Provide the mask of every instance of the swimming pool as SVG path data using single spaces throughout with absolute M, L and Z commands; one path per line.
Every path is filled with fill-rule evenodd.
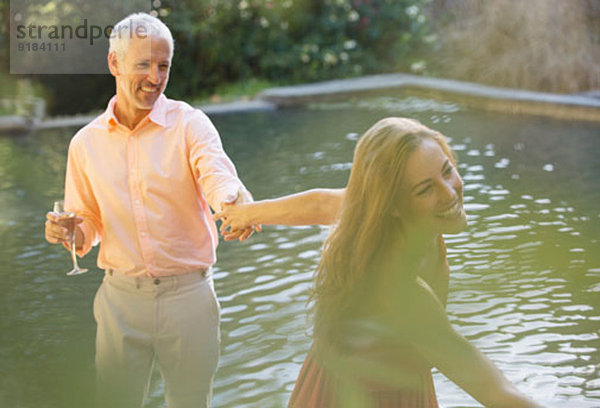
M 353 149 L 359 134 L 382 116 L 411 116 L 449 136 L 459 159 L 459 169 L 465 181 L 465 203 L 470 228 L 461 234 L 446 237 L 451 274 L 448 310 L 452 323 L 501 367 L 508 377 L 533 398 L 550 407 L 600 407 L 600 245 L 600 126 L 591 124 L 465 111 L 453 104 L 414 98 L 380 98 L 348 104 L 323 105 L 303 110 L 289 110 L 217 116 L 213 119 L 242 178 L 257 200 L 315 187 L 344 187 L 349 173 Z M 93 385 L 93 348 L 95 328 L 91 312 L 92 299 L 101 278 L 99 271 L 71 279 L 63 275 L 70 261 L 65 251 L 47 245 L 43 238 L 43 217 L 54 199 L 62 195 L 67 143 L 75 129 L 36 133 L 20 139 L 0 138 L 0 232 L 3 244 L 0 258 L 3 298 L 0 345 L 2 383 L 0 405 L 26 407 L 84 407 Z M 311 320 L 306 303 L 313 273 L 327 229 L 319 227 L 267 227 L 245 243 L 221 243 L 215 272 L 215 284 L 222 308 L 222 354 L 214 388 L 214 407 L 284 407 L 310 343 Z M 471 407 L 480 405 L 438 373 L 434 375 L 440 403 L 445 407 Z M 161 407 L 162 386 L 156 373 L 148 406 Z M 95 252 L 85 258 L 81 264 L 95 268 Z

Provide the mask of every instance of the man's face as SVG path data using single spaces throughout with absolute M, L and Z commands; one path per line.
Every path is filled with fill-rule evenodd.
M 117 80 L 118 104 L 127 110 L 150 110 L 165 88 L 168 81 L 171 58 L 171 51 L 168 41 L 161 38 L 151 37 L 141 38 L 135 37 L 130 39 L 129 47 L 122 60 L 118 60 L 118 68 Z

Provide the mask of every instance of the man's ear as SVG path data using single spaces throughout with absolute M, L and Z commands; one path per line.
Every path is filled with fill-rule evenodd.
M 116 77 L 116 76 L 120 75 L 121 71 L 120 68 L 120 62 L 115 51 L 109 53 L 107 58 L 108 60 L 108 64 L 109 70 L 112 75 Z

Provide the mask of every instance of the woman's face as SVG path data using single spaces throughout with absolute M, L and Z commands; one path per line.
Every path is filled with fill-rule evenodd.
M 407 160 L 401 188 L 402 197 L 408 198 L 401 200 L 400 216 L 407 231 L 430 235 L 458 233 L 466 227 L 466 218 L 463 206 L 463 182 L 452 162 L 435 140 L 426 138 Z

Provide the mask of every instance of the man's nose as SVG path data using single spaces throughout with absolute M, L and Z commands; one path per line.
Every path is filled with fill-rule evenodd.
M 158 66 L 151 66 L 148 73 L 147 80 L 153 84 L 158 84 L 160 80 L 159 77 L 159 70 Z

